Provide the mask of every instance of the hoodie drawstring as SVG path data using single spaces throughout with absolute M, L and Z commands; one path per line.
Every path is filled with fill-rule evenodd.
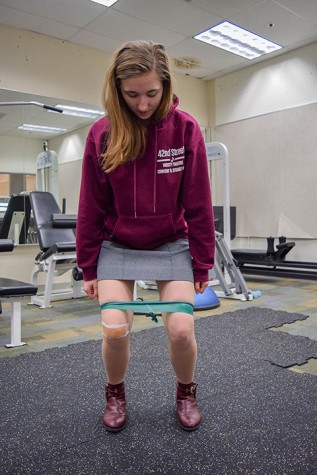
M 155 145 L 154 149 L 155 153 L 154 154 L 154 167 L 153 188 L 153 212 L 155 215 L 156 211 L 157 187 L 157 152 L 158 154 L 157 147 L 157 128 L 155 125 Z M 134 180 L 133 186 L 133 190 L 134 210 L 134 217 L 137 218 L 137 167 L 136 162 L 136 158 L 133 162 L 134 166 L 133 167 L 133 182 Z
M 136 193 L 136 185 L 137 187 L 136 182 L 136 158 L 134 161 L 134 215 L 135 219 L 137 217 L 136 204 L 136 198 L 137 200 Z
M 154 215 L 156 212 L 156 205 L 157 187 L 157 152 L 158 154 L 157 145 L 157 128 L 155 125 L 155 146 L 154 151 L 155 149 L 154 164 L 154 178 L 153 189 L 154 187 L 153 194 L 153 209 Z

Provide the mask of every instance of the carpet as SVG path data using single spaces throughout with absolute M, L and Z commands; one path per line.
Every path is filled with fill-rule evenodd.
M 317 358 L 317 341 L 269 329 L 308 318 L 303 315 L 255 307 L 245 309 L 195 320 L 196 334 L 199 346 L 199 358 L 196 375 L 199 406 L 203 415 L 203 423 L 196 432 L 184 432 L 177 425 L 174 402 L 175 394 L 174 376 L 168 358 L 166 336 L 163 327 L 132 333 L 132 356 L 126 381 L 129 417 L 126 429 L 117 434 L 108 433 L 102 426 L 101 419 L 104 406 L 104 380 L 100 354 L 101 341 L 91 341 L 0 360 L 0 475 L 44 474 L 49 475 L 147 475 L 151 474 L 192 475 L 292 475 L 317 474 L 317 380 L 315 376 L 292 372 L 288 368 L 293 365 L 301 365 L 311 358 Z

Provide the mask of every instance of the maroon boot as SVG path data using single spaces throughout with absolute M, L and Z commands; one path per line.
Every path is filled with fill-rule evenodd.
M 124 382 L 116 385 L 108 384 L 106 386 L 106 408 L 103 417 L 103 423 L 108 431 L 112 432 L 116 432 L 120 431 L 125 427 L 126 421 L 126 402 Z
M 177 382 L 177 391 L 176 395 L 177 409 L 179 423 L 182 429 L 187 431 L 191 431 L 197 429 L 201 421 L 201 415 L 198 409 L 196 401 L 196 392 L 197 384 L 193 383 L 188 384 L 184 384 Z

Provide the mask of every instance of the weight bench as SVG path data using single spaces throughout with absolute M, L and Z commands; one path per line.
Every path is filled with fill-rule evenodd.
M 291 261 L 285 259 L 290 250 L 295 246 L 295 242 L 286 242 L 286 238 L 282 236 L 283 237 L 279 237 L 279 244 L 276 245 L 276 251 L 274 247 L 274 237 L 267 238 L 268 242 L 267 251 L 257 250 L 240 249 L 232 250 L 232 254 L 238 265 L 242 273 L 252 275 L 259 275 L 288 278 L 311 279 L 317 280 L 317 262 Z
M 40 273 L 45 273 L 46 277 L 44 291 L 43 293 L 38 292 L 35 296 L 31 297 L 31 304 L 37 305 L 41 308 L 46 308 L 50 307 L 52 301 L 84 297 L 84 294 L 80 280 L 75 280 L 71 273 L 69 287 L 61 290 L 54 289 L 54 277 L 60 276 L 77 266 L 76 253 L 76 246 L 74 229 L 76 226 L 76 215 L 68 215 L 62 213 L 53 195 L 49 192 L 35 191 L 30 193 L 30 198 L 40 251 L 35 259 L 35 265 L 32 272 L 31 280 L 34 285 L 38 286 L 38 277 Z
M 267 250 L 259 250 L 241 249 L 231 250 L 232 255 L 237 262 L 239 267 L 242 267 L 246 264 L 250 264 L 272 266 L 278 265 L 280 263 L 285 261 L 286 256 L 295 245 L 295 242 L 287 242 L 285 237 L 281 236 L 279 239 L 279 244 L 276 245 L 276 250 L 274 247 L 274 237 L 267 237 Z
M 23 297 L 36 295 L 37 287 L 34 285 L 13 279 L 5 278 L 0 277 L 0 313 L 2 313 L 1 301 L 4 300 L 10 302 L 11 306 L 11 343 L 4 345 L 8 348 L 25 345 L 27 343 L 21 342 L 21 298 Z M 0 239 L 0 252 L 11 252 L 14 247 L 13 241 L 9 239 Z

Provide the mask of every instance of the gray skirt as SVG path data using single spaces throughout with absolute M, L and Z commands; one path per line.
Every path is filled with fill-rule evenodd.
M 184 239 L 180 239 L 174 242 L 167 243 L 153 250 L 137 250 L 126 248 L 115 243 L 107 241 L 103 241 L 98 259 L 97 276 L 97 280 L 131 280 L 135 281 L 139 280 L 150 281 L 173 280 L 178 281 L 193 281 L 192 259 L 189 250 L 188 240 Z

